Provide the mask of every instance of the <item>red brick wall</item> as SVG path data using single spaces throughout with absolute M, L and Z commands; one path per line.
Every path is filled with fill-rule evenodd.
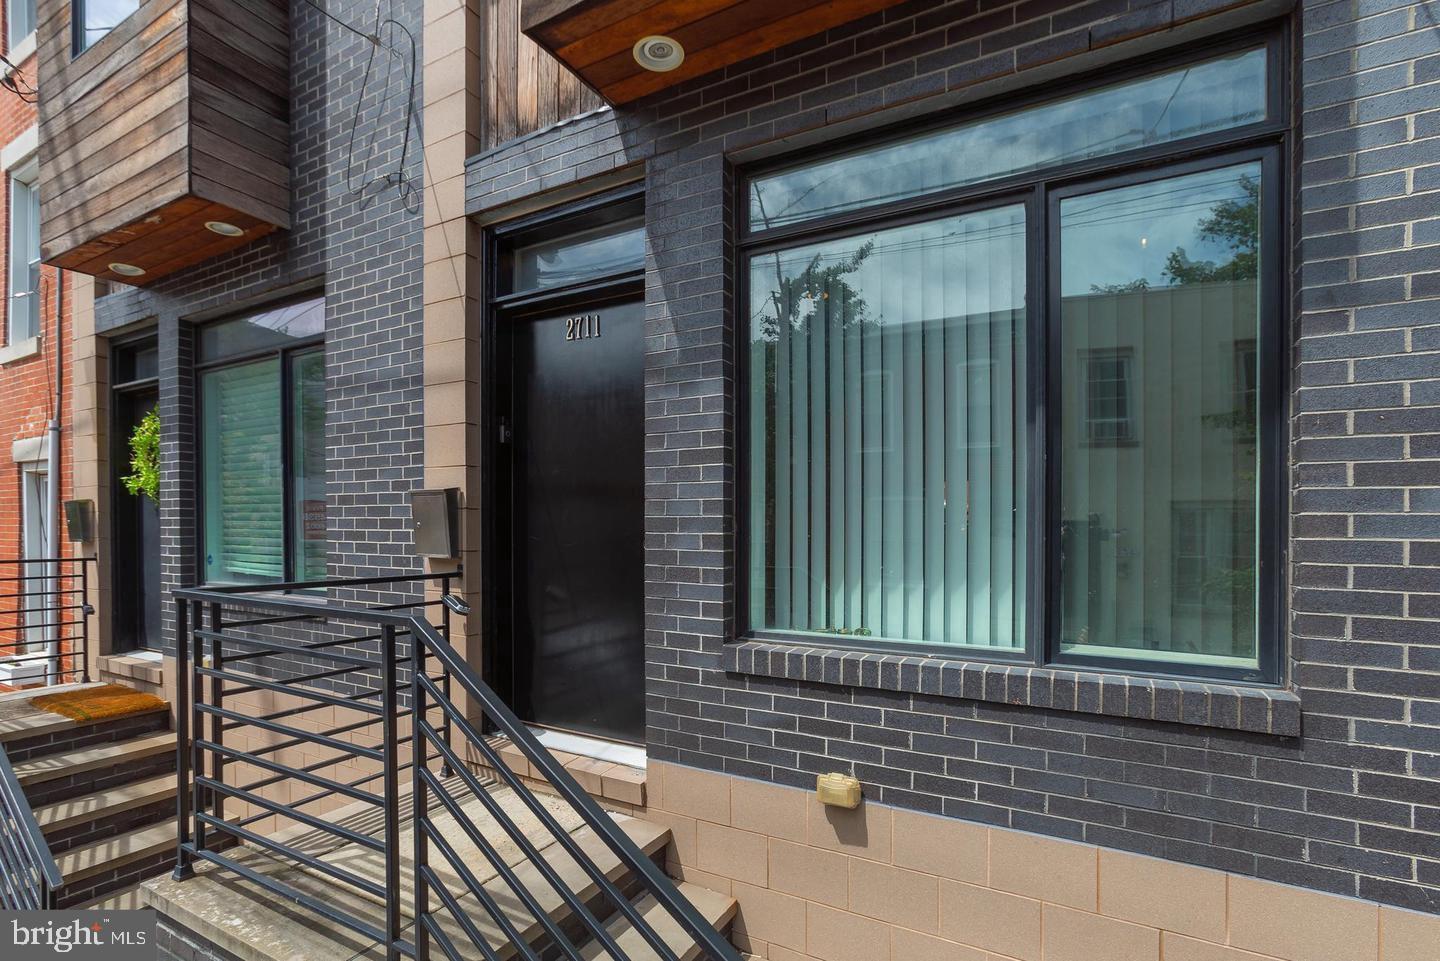
M 0 366 L 0 561 L 20 556 L 22 543 L 21 470 L 11 456 L 11 445 L 17 439 L 43 436 L 53 409 L 55 392 L 55 350 L 60 349 L 65 369 L 61 375 L 68 379 L 71 353 L 70 279 L 65 280 L 64 314 L 56 331 L 56 293 L 59 271 L 43 266 L 41 277 L 41 350 L 37 354 Z M 36 108 L 8 90 L 0 89 L 0 149 L 12 142 L 36 122 Z M 0 175 L 0 269 L 0 290 L 7 292 L 0 300 L 0 310 L 6 314 L 3 330 L 8 331 L 9 221 L 9 173 Z M 60 419 L 62 433 L 60 487 L 62 500 L 71 498 L 73 489 L 71 430 L 73 426 L 69 389 L 65 387 Z M 0 645 L 14 643 L 14 634 L 4 628 L 14 625 L 14 599 L 0 599 Z M 17 65 L 22 75 L 33 87 L 36 81 L 36 59 L 33 55 Z M 51 541 L 67 554 L 71 547 L 63 537 Z M 4 4 L 0 2 L 0 37 L 5 37 Z M 0 582 L 0 595 L 15 593 L 12 586 Z M 13 576 L 14 572 L 0 563 L 0 577 Z

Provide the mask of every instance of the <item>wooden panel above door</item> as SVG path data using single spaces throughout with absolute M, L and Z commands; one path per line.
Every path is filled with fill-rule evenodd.
M 622 104 L 870 14 L 897 4 L 902 0 L 524 0 L 522 31 L 613 104 Z M 650 36 L 663 36 L 678 42 L 684 48 L 684 62 L 666 73 L 644 69 L 635 59 L 635 44 Z

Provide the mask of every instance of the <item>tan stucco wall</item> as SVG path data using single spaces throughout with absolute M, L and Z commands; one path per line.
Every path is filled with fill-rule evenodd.
M 99 678 L 97 659 L 109 651 L 111 640 L 112 591 L 108 448 L 109 397 L 108 342 L 95 334 L 94 278 L 72 272 L 73 364 L 70 372 L 73 418 L 74 498 L 94 502 L 94 540 L 75 545 L 77 550 L 98 558 L 90 580 L 90 600 L 96 611 L 89 619 L 89 644 L 88 661 L 92 678 Z
M 669 825 L 674 839 L 667 853 L 671 874 L 735 896 L 741 905 L 733 940 L 745 951 L 771 961 L 1324 961 L 1436 961 L 1440 956 L 1440 918 L 1134 854 L 862 802 L 855 812 L 823 807 L 806 791 L 653 761 L 648 770 L 649 819 Z
M 464 214 L 464 160 L 479 150 L 481 37 L 480 18 L 473 4 L 446 0 L 426 0 L 424 18 L 424 274 L 423 327 L 425 487 L 461 490 L 461 559 L 465 572 L 462 593 L 473 610 L 479 611 L 480 557 L 479 465 L 481 457 L 479 367 L 480 304 L 482 289 L 479 231 Z M 471 665 L 479 667 L 478 617 L 456 619 L 452 637 Z M 453 569 L 453 563 L 431 563 L 431 570 Z

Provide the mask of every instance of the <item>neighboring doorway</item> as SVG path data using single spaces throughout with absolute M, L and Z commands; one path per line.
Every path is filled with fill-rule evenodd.
M 549 233 L 511 239 L 510 256 L 501 260 L 515 292 L 497 301 L 495 332 L 497 503 L 495 507 L 499 650 L 497 668 L 520 718 L 538 726 L 618 741 L 644 742 L 644 310 L 638 269 L 643 263 L 643 225 L 623 207 L 601 209 L 599 225 L 548 224 Z
M 115 584 L 112 653 L 120 653 L 143 649 L 159 649 L 161 636 L 160 523 L 158 504 L 147 495 L 131 493 L 121 479 L 130 472 L 130 439 L 147 414 L 158 408 L 158 349 L 153 336 L 112 346 L 112 368 L 117 382 L 112 395 L 112 441 L 113 567 Z
M 49 501 L 49 480 L 47 472 L 41 464 L 24 464 L 21 470 L 22 556 L 33 563 L 24 564 L 21 592 L 25 595 L 25 643 L 33 650 L 44 642 L 51 632 L 48 628 L 52 618 L 48 576 L 52 573 L 49 564 L 40 562 L 51 560 L 53 556 L 47 522 L 47 509 Z

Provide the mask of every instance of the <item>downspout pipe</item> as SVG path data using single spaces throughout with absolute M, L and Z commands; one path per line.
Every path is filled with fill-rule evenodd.
M 61 506 L 62 494 L 61 471 L 61 419 L 63 407 L 63 305 L 64 301 L 63 270 L 56 268 L 54 327 L 54 392 L 52 415 L 47 428 L 48 449 L 47 460 L 48 502 L 46 506 L 47 519 L 45 528 L 48 536 L 47 552 L 51 558 L 47 580 L 54 606 L 59 607 L 58 599 L 61 586 Z M 62 629 L 60 625 L 64 618 L 58 615 L 47 618 L 50 622 L 47 650 L 49 661 L 47 684 L 57 684 L 60 674 L 60 649 Z

